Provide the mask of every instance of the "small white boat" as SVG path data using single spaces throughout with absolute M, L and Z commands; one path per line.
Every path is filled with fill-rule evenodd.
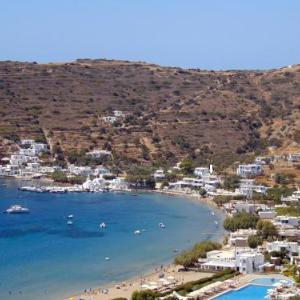
M 5 211 L 4 212 L 4 213 L 11 214 L 28 214 L 30 212 L 28 208 L 23 207 L 20 205 L 14 205 L 10 207 Z
M 164 228 L 166 227 L 164 223 L 160 222 L 162 223 L 159 223 L 159 227 L 163 229 Z
M 135 230 L 134 233 L 136 235 L 140 235 L 141 233 L 141 231 L 139 230 Z
M 110 257 L 105 257 L 105 260 L 108 261 L 110 260 Z
M 215 224 L 218 225 L 218 221 L 214 221 Z
M 101 228 L 106 228 L 107 227 L 106 223 L 102 222 L 99 226 Z
M 67 222 L 68 225 L 73 225 L 73 221 L 70 220 L 68 221 Z
M 71 214 L 66 217 L 69 219 L 73 219 L 74 215 L 72 214 Z
M 215 213 L 214 211 L 213 211 L 211 211 L 211 215 L 213 215 L 214 217 Z

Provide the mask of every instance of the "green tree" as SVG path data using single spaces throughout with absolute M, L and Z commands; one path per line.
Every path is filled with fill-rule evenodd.
M 224 180 L 223 187 L 228 190 L 234 190 L 239 187 L 240 181 L 240 177 L 236 175 L 231 175 L 233 176 L 226 176 Z
M 275 226 L 272 222 L 265 220 L 259 220 L 257 223 L 256 227 L 257 231 L 257 234 L 263 238 L 264 239 L 272 239 L 278 236 L 278 234 L 277 230 Z
M 131 295 L 131 300 L 155 300 L 157 297 L 157 293 L 153 291 L 149 290 L 145 290 L 143 291 L 137 291 L 133 292 L 132 297 Z
M 189 159 L 186 159 L 181 162 L 180 167 L 183 173 L 187 175 L 193 173 L 194 167 L 193 161 Z
M 211 241 L 201 241 L 203 242 L 196 243 L 191 250 L 185 251 L 178 255 L 174 260 L 175 264 L 185 266 L 183 267 L 187 268 L 191 266 L 195 263 L 197 262 L 198 258 L 205 258 L 207 252 L 221 248 L 221 244 Z
M 256 214 L 253 214 L 245 212 L 241 212 L 236 214 L 231 217 L 227 217 L 224 221 L 223 225 L 226 230 L 231 231 L 235 231 L 239 229 L 242 229 L 255 228 L 259 218 Z
M 263 241 L 261 237 L 256 235 L 250 235 L 248 238 L 247 243 L 248 241 L 248 245 L 249 247 L 255 249 L 253 248 L 257 248 L 257 246 L 262 245 Z

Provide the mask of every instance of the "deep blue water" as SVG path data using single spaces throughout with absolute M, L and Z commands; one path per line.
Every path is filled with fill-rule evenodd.
M 198 241 L 206 239 L 218 239 L 222 234 L 222 216 L 217 210 L 215 216 L 210 215 L 211 208 L 198 202 L 179 197 L 175 197 L 158 194 L 140 194 L 135 197 L 130 194 L 123 195 L 110 193 L 97 194 L 89 193 L 75 194 L 77 193 L 64 194 L 32 193 L 19 191 L 16 186 L 17 181 L 0 180 L 0 212 L 15 204 L 20 204 L 30 209 L 31 213 L 27 215 L 14 215 L 0 214 L 0 299 L 57 300 L 84 289 L 126 279 L 146 272 L 164 263 L 170 262 L 174 256 L 174 249 L 182 250 L 188 248 Z M 66 225 L 66 217 L 70 214 L 74 214 L 74 225 Z M 106 222 L 108 228 L 100 230 L 98 225 L 102 222 Z M 145 230 L 141 235 L 133 235 L 136 229 Z M 158 222 L 163 222 L 167 227 L 163 229 L 158 227 Z M 218 226 L 213 222 L 217 219 L 220 221 Z M 111 260 L 106 262 L 105 258 L 110 256 Z

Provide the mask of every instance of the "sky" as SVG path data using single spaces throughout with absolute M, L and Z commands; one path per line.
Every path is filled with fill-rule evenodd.
M 267 69 L 300 63 L 300 0 L 295 0 L 0 0 L 0 60 L 36 61 L 41 63 L 70 61 L 80 58 L 100 58 L 150 62 L 166 66 L 220 70 L 225 69 Z

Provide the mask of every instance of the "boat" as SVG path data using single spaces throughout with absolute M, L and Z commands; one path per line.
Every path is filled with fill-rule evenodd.
M 72 219 L 74 216 L 75 215 L 71 214 L 67 216 L 68 219 Z
M 73 225 L 73 221 L 69 220 L 68 222 L 67 220 L 67 225 Z
M 28 208 L 23 207 L 20 205 L 14 205 L 10 207 L 3 213 L 12 214 L 28 214 L 30 212 Z
M 215 216 L 214 215 L 216 214 L 212 211 L 211 210 L 211 215 Z
M 111 259 L 109 257 L 105 257 L 105 260 L 108 261 Z
M 215 224 L 218 225 L 218 221 L 214 221 Z
M 98 226 L 101 228 L 106 228 L 108 226 L 103 222 Z
M 136 230 L 135 229 L 134 234 L 137 235 L 141 234 L 141 231 L 140 230 Z
M 45 191 L 41 188 L 32 186 L 22 186 L 24 187 L 20 187 L 19 190 L 23 191 L 32 192 L 41 193 Z
M 164 223 L 160 222 L 159 225 L 160 228 L 165 228 L 166 227 Z

